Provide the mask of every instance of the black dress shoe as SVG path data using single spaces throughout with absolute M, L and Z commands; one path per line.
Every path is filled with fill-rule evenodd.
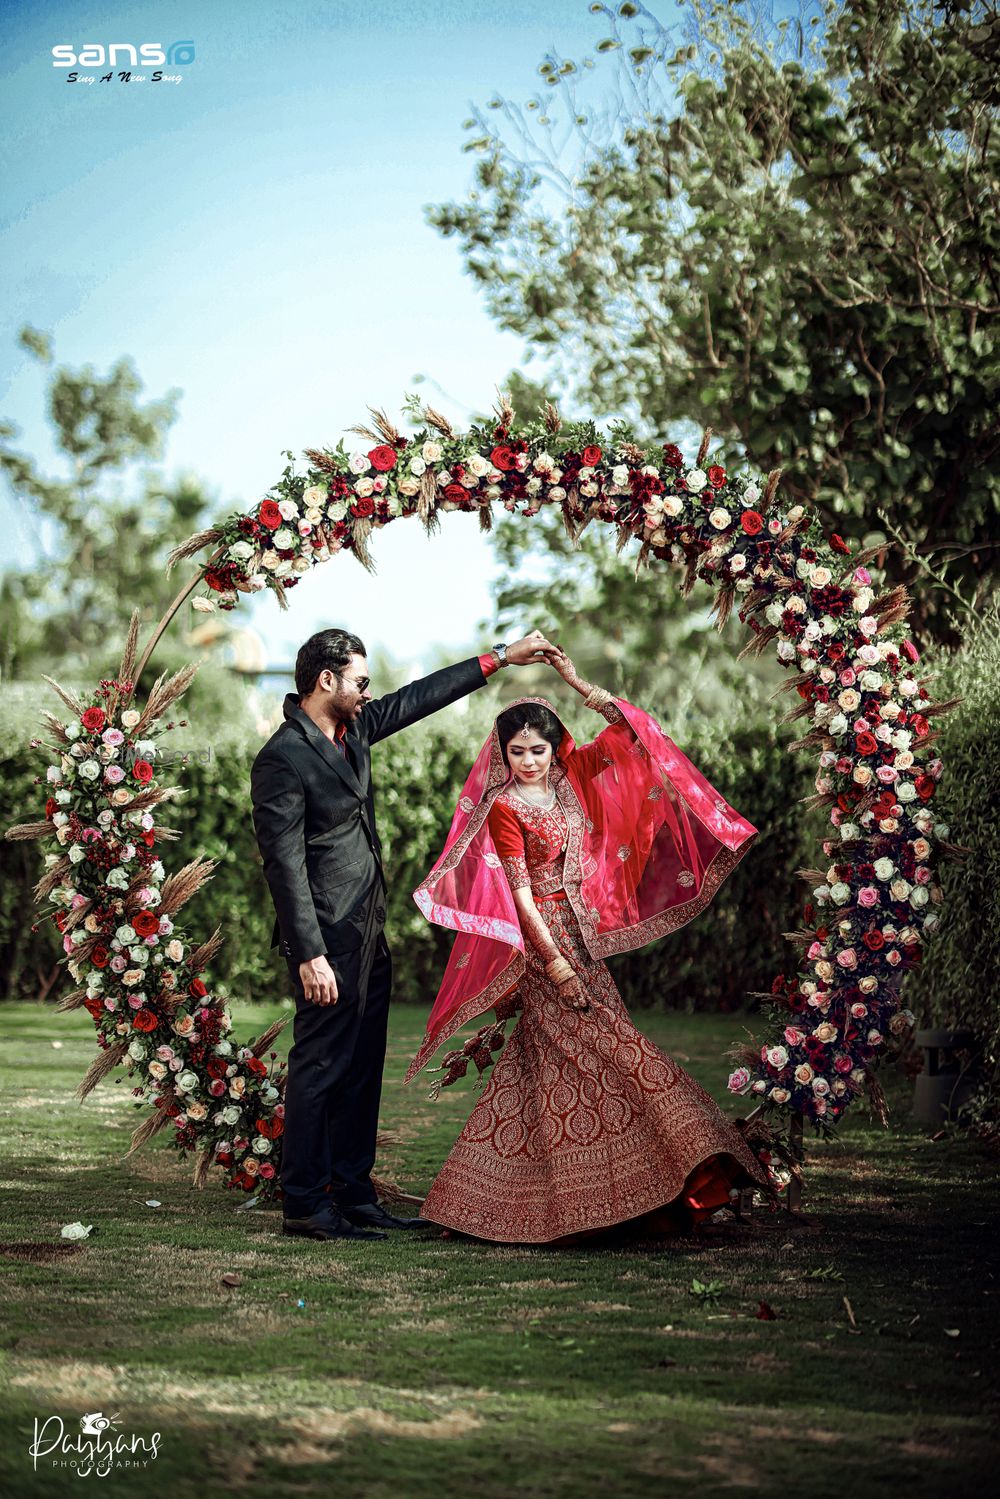
M 284 1218 L 282 1231 L 284 1235 L 299 1236 L 323 1241 L 344 1239 L 355 1240 L 382 1240 L 388 1236 L 383 1232 L 369 1231 L 352 1223 L 339 1213 L 326 1210 L 312 1216 L 304 1218 Z
M 359 1227 L 384 1230 L 395 1229 L 406 1230 L 432 1226 L 420 1217 L 401 1217 L 390 1214 L 381 1204 L 374 1204 L 363 1204 L 341 1208 L 340 1212 L 350 1223 Z

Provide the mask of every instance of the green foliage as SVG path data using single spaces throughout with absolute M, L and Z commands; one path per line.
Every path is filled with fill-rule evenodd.
M 54 447 L 61 457 L 64 474 L 53 478 L 16 446 L 17 429 L 0 421 L 0 467 L 14 500 L 32 516 L 37 531 L 37 556 L 29 566 L 6 567 L 0 580 L 0 670 L 5 678 L 69 671 L 97 677 L 109 669 L 108 654 L 123 639 L 132 610 L 138 606 L 144 623 L 153 624 L 165 611 L 179 584 L 164 573 L 168 551 L 202 525 L 209 499 L 198 481 L 187 475 L 167 484 L 147 465 L 161 455 L 166 434 L 176 418 L 179 392 L 143 403 L 141 381 L 130 360 L 120 359 L 103 377 L 90 366 L 56 369 L 47 379 L 46 400 Z M 19 341 L 43 365 L 53 356 L 49 335 L 25 328 Z
M 475 188 L 466 200 L 433 206 L 429 219 L 445 236 L 456 236 L 493 317 L 549 359 L 554 381 L 593 411 L 637 412 L 644 427 L 663 436 L 682 419 L 717 427 L 728 462 L 743 451 L 760 470 L 782 466 L 787 494 L 817 504 L 827 523 L 883 534 L 880 512 L 923 554 L 947 547 L 966 595 L 995 581 L 1000 480 L 992 459 L 1000 436 L 996 326 L 1000 305 L 997 216 L 990 209 L 1000 160 L 1000 137 L 991 124 L 998 22 L 983 5 L 935 6 L 931 0 L 826 0 L 814 15 L 764 24 L 771 8 L 695 0 L 684 47 L 644 7 L 596 8 L 615 33 L 584 63 L 613 84 L 601 110 L 586 107 L 580 67 L 549 57 L 541 73 L 552 94 L 521 106 L 500 99 L 490 120 L 478 110 L 469 123 L 478 160 Z M 935 591 L 918 599 L 918 626 L 946 636 L 951 629 Z M 917 565 L 902 552 L 889 561 L 890 580 L 914 578 Z
M 940 654 L 933 691 L 939 700 L 961 695 L 961 707 L 941 720 L 939 749 L 946 768 L 939 793 L 956 843 L 970 851 L 964 862 L 943 867 L 944 904 L 941 931 L 928 946 L 924 964 L 910 979 L 906 1000 L 928 1025 L 970 1028 L 982 1047 L 983 1085 L 979 1109 L 1000 1118 L 1000 1006 L 995 979 L 1000 963 L 1000 929 L 997 918 L 997 893 L 1000 888 L 1000 844 L 997 837 L 997 809 L 1000 804 L 1000 612 L 994 607 L 972 626 L 963 651 Z

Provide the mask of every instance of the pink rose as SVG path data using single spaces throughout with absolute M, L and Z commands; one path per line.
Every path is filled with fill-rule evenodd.
M 836 959 L 837 965 L 845 969 L 852 970 L 857 967 L 857 956 L 856 952 L 852 947 L 841 951 L 837 954 Z
M 851 668 L 846 668 L 840 673 L 839 680 L 843 687 L 850 687 L 854 685 L 857 679 L 855 671 Z
M 856 1002 L 851 1005 L 850 1010 L 852 1018 L 860 1019 L 867 1015 L 868 1011 L 866 1004 Z
M 791 1046 L 797 1046 L 804 1040 L 804 1032 L 793 1026 L 787 1026 L 783 1033 L 786 1043 Z
M 898 966 L 901 961 L 901 955 L 898 950 L 893 949 L 885 954 L 885 961 L 894 967 Z
M 929 883 L 931 879 L 931 871 L 929 867 L 925 865 L 921 865 L 916 867 L 913 878 L 918 885 L 925 885 Z
M 736 1069 L 730 1074 L 727 1085 L 730 1092 L 739 1093 L 747 1086 L 750 1080 L 750 1071 L 745 1067 L 741 1067 Z
M 864 566 L 860 566 L 855 569 L 854 575 L 854 579 L 860 586 L 868 586 L 871 582 L 871 574 Z
M 879 904 L 879 893 L 876 887 L 870 886 L 866 886 L 861 888 L 858 892 L 857 899 L 858 905 L 864 908 L 871 908 Z
M 876 773 L 877 778 L 883 785 L 893 785 L 898 779 L 898 773 L 893 766 L 882 765 L 877 768 Z
M 810 960 L 814 960 L 821 956 L 822 952 L 822 944 L 815 940 L 809 947 L 807 955 Z
M 208 1084 L 208 1089 L 211 1095 L 215 1097 L 219 1097 L 224 1095 L 226 1090 L 225 1082 L 221 1079 L 214 1079 Z
M 842 756 L 836 760 L 835 769 L 840 775 L 849 774 L 852 769 L 852 761 L 847 756 Z
M 852 1060 L 849 1056 L 843 1055 L 838 1055 L 834 1061 L 834 1068 L 839 1073 L 847 1073 L 851 1071 L 853 1065 Z

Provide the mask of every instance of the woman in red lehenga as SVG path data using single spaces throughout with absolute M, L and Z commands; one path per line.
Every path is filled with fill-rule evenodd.
M 462 1049 L 446 1055 L 440 1087 L 456 1080 L 473 1061 L 482 1069 L 503 1042 L 504 1022 L 520 1009 L 520 1016 L 467 1123 L 431 1188 L 421 1213 L 426 1220 L 490 1242 L 553 1243 L 627 1224 L 654 1231 L 689 1226 L 729 1203 L 740 1187 L 767 1184 L 767 1173 L 706 1091 L 634 1027 L 604 959 L 673 932 L 701 911 L 756 837 L 756 830 L 727 804 L 646 713 L 580 680 L 565 656 L 556 669 L 609 723 L 593 743 L 578 748 L 546 701 L 524 698 L 501 713 L 466 782 L 443 853 L 414 896 L 426 916 L 458 933 L 409 1081 L 458 1028 L 492 1008 L 498 1018 Z

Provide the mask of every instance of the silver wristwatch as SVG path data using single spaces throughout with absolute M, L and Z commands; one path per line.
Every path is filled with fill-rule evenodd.
M 505 643 L 497 643 L 492 646 L 492 650 L 498 657 L 500 668 L 506 668 L 509 664 L 507 653 L 507 647 Z

